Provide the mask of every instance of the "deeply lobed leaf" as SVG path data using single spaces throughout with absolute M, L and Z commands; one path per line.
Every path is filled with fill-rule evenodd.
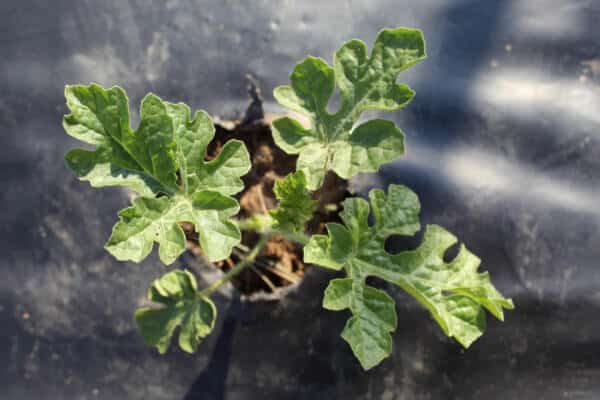
M 303 232 L 306 222 L 311 219 L 314 212 L 317 206 L 317 201 L 313 200 L 307 188 L 307 183 L 303 171 L 297 171 L 288 175 L 283 179 L 275 183 L 274 192 L 279 204 L 278 208 L 269 211 L 275 223 L 275 228 L 290 232 Z
M 153 308 L 144 307 L 137 310 L 135 314 L 135 319 L 142 336 L 147 344 L 156 347 L 162 355 L 168 350 L 175 328 L 180 327 L 178 344 L 181 349 L 189 353 L 194 353 L 200 343 L 213 329 L 217 313 L 214 303 L 209 298 L 199 294 L 194 276 L 189 271 L 174 270 L 155 280 L 148 292 L 148 299 L 161 307 Z
M 512 301 L 503 297 L 492 284 L 488 274 L 476 272 L 481 261 L 462 245 L 455 259 L 448 263 L 443 258 L 447 249 L 458 241 L 454 236 L 441 227 L 433 225 L 427 227 L 422 244 L 417 249 L 390 255 L 384 248 L 385 240 L 391 235 L 411 235 L 419 230 L 418 216 L 420 207 L 416 195 L 404 186 L 390 185 L 387 195 L 377 188 L 369 193 L 370 204 L 358 197 L 344 200 L 344 209 L 340 214 L 343 224 L 327 224 L 328 235 L 314 235 L 304 249 L 304 261 L 338 270 L 344 268 L 349 278 L 332 280 L 326 290 L 323 305 L 327 309 L 335 310 L 350 309 L 352 315 L 342 333 L 342 337 L 346 340 L 365 369 L 372 368 L 391 353 L 391 333 L 396 328 L 396 317 L 393 300 L 383 292 L 366 284 L 367 277 L 374 276 L 401 287 L 427 308 L 445 333 L 467 347 L 483 333 L 486 324 L 484 308 L 498 319 L 503 320 L 503 309 L 514 309 Z M 368 219 L 372 210 L 374 223 L 369 226 Z
M 141 196 L 133 201 L 133 206 L 120 211 L 120 219 L 106 245 L 107 250 L 120 260 L 142 261 L 151 251 L 154 242 L 159 244 L 159 256 L 166 265 L 171 263 L 185 250 L 185 237 L 179 222 L 192 222 L 198 233 L 201 246 L 211 261 L 226 258 L 240 239 L 240 231 L 230 218 L 240 210 L 237 201 L 231 196 L 244 188 L 240 178 L 250 170 L 249 155 L 243 142 L 231 139 L 224 145 L 217 157 L 210 161 L 205 160 L 207 147 L 214 137 L 214 127 L 210 118 L 204 111 L 197 111 L 192 119 L 189 107 L 181 103 L 176 104 L 163 101 L 152 93 L 142 100 L 139 127 L 135 132 L 129 127 L 129 104 L 124 92 L 120 87 L 104 88 L 98 84 L 65 86 L 65 94 L 70 113 L 64 117 L 63 125 L 68 134 L 86 143 L 97 146 L 94 151 L 75 149 L 66 154 L 67 165 L 80 179 L 89 181 L 95 187 L 117 185 L 129 187 Z
M 335 53 L 333 68 L 320 58 L 310 56 L 298 64 L 290 76 L 291 84 L 277 87 L 274 91 L 275 98 L 283 106 L 305 115 L 310 120 L 311 126 L 306 128 L 293 118 L 285 117 L 273 122 L 273 136 L 276 144 L 289 154 L 298 154 L 297 168 L 306 174 L 309 189 L 314 190 L 320 187 L 327 171 L 331 169 L 346 180 L 361 172 L 375 172 L 382 165 L 402 155 L 404 151 L 404 134 L 393 122 L 379 119 L 368 121 L 353 128 L 362 112 L 370 109 L 390 111 L 404 107 L 414 96 L 414 92 L 406 85 L 394 82 L 400 72 L 425 58 L 425 43 L 421 31 L 407 28 L 383 29 L 377 36 L 371 55 L 367 56 L 367 48 L 364 42 L 355 39 L 347 42 Z M 337 83 L 340 93 L 340 109 L 332 115 L 326 108 Z
M 239 210 L 237 200 L 214 191 L 202 190 L 196 192 L 189 198 L 182 196 L 153 198 L 139 197 L 133 200 L 133 206 L 122 210 L 119 214 L 120 221 L 114 226 L 113 231 L 105 246 L 108 251 L 118 259 L 139 262 L 148 256 L 155 242 L 159 244 L 159 256 L 162 262 L 168 265 L 174 262 L 185 249 L 186 239 L 179 222 L 184 221 L 193 222 L 198 233 L 200 244 L 211 261 L 218 260 L 228 257 L 232 248 L 240 241 L 240 231 L 231 219 Z

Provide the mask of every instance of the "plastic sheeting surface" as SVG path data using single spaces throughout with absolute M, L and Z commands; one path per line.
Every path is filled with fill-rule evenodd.
M 363 0 L 359 1 L 128 1 L 5 0 L 0 3 L 0 174 L 3 185 L 0 207 L 0 399 L 483 399 L 600 399 L 600 45 L 600 2 L 592 0 L 438 1 Z M 379 175 L 359 178 L 366 188 L 405 183 L 418 193 L 423 203 L 423 223 L 440 223 L 458 235 L 483 261 L 500 290 L 514 299 L 517 307 L 502 324 L 490 318 L 486 334 L 467 351 L 443 336 L 426 312 L 401 291 L 391 290 L 398 304 L 399 324 L 391 357 L 369 373 L 363 372 L 339 334 L 347 316 L 320 309 L 321 294 L 332 273 L 312 269 L 299 289 L 279 303 L 246 304 L 221 295 L 218 328 L 194 357 L 174 349 L 162 357 L 142 343 L 130 316 L 152 280 L 164 271 L 155 257 L 139 265 L 115 262 L 102 248 L 119 209 L 127 204 L 127 194 L 117 189 L 96 190 L 76 180 L 63 166 L 62 155 L 76 143 L 61 130 L 61 116 L 66 110 L 62 93 L 64 84 L 95 81 L 106 85 L 119 84 L 129 92 L 134 110 L 146 91 L 224 116 L 236 115 L 246 106 L 245 73 L 253 74 L 262 84 L 267 111 L 278 111 L 270 93 L 275 85 L 285 83 L 294 63 L 309 53 L 329 59 L 343 41 L 356 36 L 371 44 L 379 28 L 401 25 L 422 28 L 428 43 L 428 59 L 400 76 L 418 92 L 414 101 L 405 110 L 385 114 L 406 131 L 408 156 L 383 168 Z M 202 271 L 189 257 L 178 264 Z

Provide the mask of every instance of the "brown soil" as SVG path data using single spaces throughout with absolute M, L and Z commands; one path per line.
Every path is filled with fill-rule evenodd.
M 237 139 L 244 141 L 249 151 L 252 163 L 252 170 L 242 178 L 246 188 L 236 196 L 240 204 L 240 218 L 245 218 L 257 213 L 264 214 L 278 205 L 273 192 L 274 183 L 295 170 L 296 156 L 286 154 L 274 144 L 271 133 L 270 123 L 273 118 L 264 116 L 259 90 L 253 80 L 250 80 L 249 91 L 252 101 L 242 119 L 238 121 L 215 121 L 216 131 L 215 137 L 207 152 L 207 157 L 212 160 L 228 140 Z M 243 293 L 248 295 L 258 292 L 277 293 L 281 288 L 298 283 L 304 274 L 306 267 L 302 261 L 302 250 L 300 246 L 281 237 L 274 237 L 267 244 L 253 265 L 243 271 L 232 281 L 235 287 Z M 320 205 L 313 219 L 307 223 L 307 232 L 311 234 L 324 232 L 326 222 L 337 221 L 337 209 L 342 200 L 349 196 L 347 182 L 332 173 L 326 177 L 324 187 L 313 196 L 320 201 Z M 217 267 L 226 271 L 243 258 L 259 238 L 255 232 L 243 231 L 241 245 L 235 248 L 228 259 L 215 263 Z M 198 245 L 197 234 L 188 226 L 184 226 L 188 240 L 189 248 L 194 254 L 202 257 L 202 251 Z

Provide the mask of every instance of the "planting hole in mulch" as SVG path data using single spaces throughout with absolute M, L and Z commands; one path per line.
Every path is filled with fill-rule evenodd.
M 243 219 L 255 214 L 265 214 L 278 205 L 273 191 L 274 183 L 295 170 L 297 156 L 287 154 L 277 147 L 272 139 L 270 123 L 276 116 L 264 116 L 260 91 L 254 80 L 249 77 L 248 91 L 252 99 L 242 119 L 237 121 L 223 121 L 215 119 L 215 137 L 207 151 L 207 159 L 215 158 L 227 140 L 236 139 L 244 142 L 250 154 L 252 165 L 251 171 L 242 178 L 246 188 L 236 196 L 240 204 L 239 218 Z M 301 246 L 279 236 L 271 239 L 257 258 L 253 265 L 245 269 L 231 281 L 240 292 L 252 298 L 261 298 L 255 294 L 263 293 L 272 294 L 276 298 L 286 292 L 284 288 L 298 284 L 304 275 L 307 266 L 303 263 Z M 319 207 L 312 220 L 307 223 L 307 234 L 324 233 L 326 223 L 338 221 L 337 213 L 343 200 L 350 195 L 347 182 L 330 172 L 326 177 L 324 185 L 313 197 L 320 200 Z M 256 233 L 243 230 L 241 244 L 235 247 L 230 257 L 213 264 L 225 272 L 229 270 L 251 250 L 259 238 Z M 203 257 L 202 251 L 198 244 L 198 237 L 191 224 L 182 224 L 187 236 L 189 249 L 199 257 Z

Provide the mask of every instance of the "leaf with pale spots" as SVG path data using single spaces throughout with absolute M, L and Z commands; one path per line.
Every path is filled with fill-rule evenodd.
M 165 102 L 152 93 L 142 99 L 139 128 L 135 131 L 130 128 L 128 100 L 123 90 L 117 86 L 107 89 L 97 84 L 86 85 L 69 85 L 64 89 L 70 113 L 64 117 L 63 126 L 68 134 L 88 144 L 96 146 L 95 150 L 74 149 L 65 154 L 67 165 L 80 179 L 89 181 L 92 186 L 127 186 L 140 196 L 133 200 L 133 206 L 119 212 L 119 219 L 105 248 L 119 260 L 142 261 L 151 251 L 155 242 L 159 244 L 159 257 L 166 264 L 171 264 L 184 251 L 186 240 L 179 223 L 191 222 L 198 232 L 201 246 L 211 262 L 228 257 L 232 249 L 240 240 L 240 231 L 231 219 L 240 210 L 237 201 L 230 196 L 244 189 L 240 178 L 250 170 L 249 155 L 243 142 L 236 140 L 227 141 L 215 159 L 209 161 L 205 159 L 207 147 L 214 137 L 215 132 L 212 120 L 204 111 L 197 111 L 192 118 L 190 109 L 186 104 Z

